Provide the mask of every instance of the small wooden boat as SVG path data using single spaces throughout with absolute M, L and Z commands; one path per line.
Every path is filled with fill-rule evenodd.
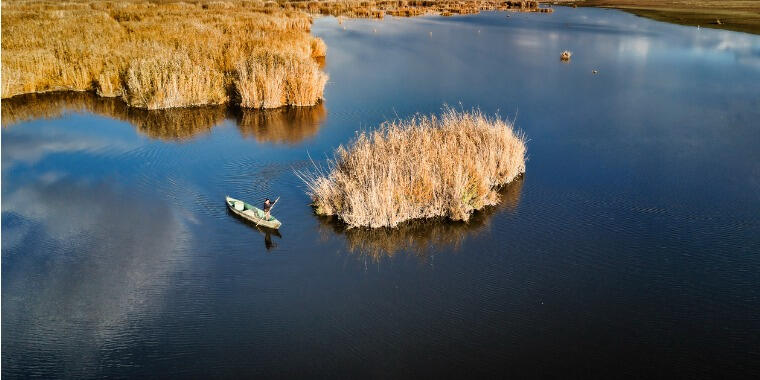
M 245 202 L 228 196 L 226 196 L 226 202 L 231 211 L 245 219 L 246 219 L 254 223 L 258 226 L 262 226 L 274 229 L 277 229 L 283 224 L 270 214 L 269 219 L 266 219 L 266 213 L 262 210 Z

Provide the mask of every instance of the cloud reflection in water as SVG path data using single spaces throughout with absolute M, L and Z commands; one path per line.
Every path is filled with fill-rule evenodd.
M 191 238 L 184 222 L 167 204 L 138 199 L 108 184 L 74 181 L 65 176 L 52 180 L 41 174 L 33 186 L 24 186 L 4 196 L 2 218 L 4 235 L 14 239 L 3 241 L 3 326 L 15 326 L 4 330 L 3 346 L 4 374 L 20 374 L 30 368 L 58 368 L 69 376 L 91 376 L 96 373 L 102 356 L 119 347 L 104 349 L 104 345 L 131 340 L 122 338 L 133 333 L 136 326 L 141 326 L 160 316 L 166 291 L 177 271 L 188 264 Z M 5 346 L 6 342 L 14 342 L 12 351 Z

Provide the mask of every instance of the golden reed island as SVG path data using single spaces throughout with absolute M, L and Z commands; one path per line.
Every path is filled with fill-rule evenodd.
M 376 130 L 361 133 L 345 147 L 340 145 L 325 169 L 298 173 L 308 188 L 316 213 L 320 215 L 335 215 L 349 227 L 395 227 L 407 220 L 441 217 L 466 222 L 474 211 L 499 202 L 499 189 L 525 172 L 525 139 L 521 134 L 514 132 L 512 124 L 496 117 L 487 117 L 478 110 L 459 111 L 446 106 L 440 116 L 416 116 L 407 120 L 385 122 Z

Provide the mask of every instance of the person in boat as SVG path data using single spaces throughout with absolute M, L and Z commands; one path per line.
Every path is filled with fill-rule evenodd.
M 273 203 L 271 202 L 269 198 L 266 198 L 263 205 L 263 211 L 265 212 L 265 216 L 266 220 L 270 220 L 270 211 L 272 207 Z

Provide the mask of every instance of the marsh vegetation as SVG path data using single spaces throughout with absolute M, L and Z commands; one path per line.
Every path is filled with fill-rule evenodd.
M 525 137 L 513 130 L 512 124 L 497 117 L 488 117 L 478 110 L 466 111 L 445 107 L 440 116 L 418 115 L 409 119 L 385 122 L 374 131 L 362 132 L 346 146 L 340 145 L 327 169 L 309 173 L 299 173 L 307 186 L 317 215 L 335 215 L 350 227 L 396 227 L 399 223 L 409 220 L 439 217 L 456 221 L 467 221 L 474 211 L 499 202 L 498 189 L 525 172 Z
M 95 92 L 102 97 L 121 97 L 129 106 L 150 109 L 226 104 L 233 104 L 248 108 L 275 108 L 283 106 L 311 106 L 321 101 L 327 76 L 321 69 L 327 47 L 323 40 L 310 35 L 313 14 L 355 17 L 414 16 L 432 13 L 446 16 L 477 13 L 483 10 L 505 10 L 525 12 L 551 12 L 552 8 L 541 8 L 536 0 L 479 0 L 457 1 L 448 0 L 314 1 L 153 1 L 133 0 L 124 2 L 83 0 L 57 3 L 38 0 L 6 0 L 2 6 L 2 99 L 21 94 L 67 90 Z M 564 4 L 617 7 L 640 15 L 673 22 L 733 29 L 757 33 L 760 25 L 756 1 L 736 0 L 717 3 L 698 0 L 684 2 L 636 0 L 560 1 Z
M 300 106 L 313 105 L 320 102 L 327 77 L 314 58 L 325 56 L 325 43 L 310 35 L 312 17 L 304 12 L 270 7 L 262 2 L 152 2 L 142 1 L 114 2 L 86 1 L 59 3 L 11 0 L 3 2 L 2 21 L 2 97 L 7 98 L 18 94 L 66 90 L 93 91 L 104 97 L 121 97 L 129 106 L 152 109 L 233 103 L 244 107 L 271 108 L 287 105 Z
M 38 0 L 27 1 L 9 0 L 2 3 L 2 99 L 22 94 L 56 91 L 93 91 L 104 97 L 120 97 L 131 107 L 154 109 L 207 105 L 234 104 L 246 108 L 275 108 L 283 106 L 311 106 L 321 101 L 328 77 L 321 69 L 327 49 L 325 42 L 310 35 L 312 13 L 355 17 L 414 16 L 429 13 L 449 15 L 476 13 L 484 9 L 510 9 L 522 11 L 539 11 L 538 2 L 531 0 L 507 1 L 294 1 L 267 2 L 257 1 L 95 1 L 89 0 L 55 3 Z
M 374 262 L 378 262 L 387 257 L 392 257 L 401 252 L 412 252 L 417 257 L 424 261 L 433 253 L 446 249 L 459 250 L 464 244 L 466 239 L 476 238 L 489 230 L 492 217 L 498 212 L 513 212 L 518 207 L 524 178 L 519 177 L 499 190 L 498 195 L 500 200 L 498 204 L 487 207 L 473 214 L 467 222 L 441 220 L 437 218 L 409 221 L 400 224 L 395 228 L 349 228 L 334 216 L 319 216 L 320 227 L 326 235 L 337 234 L 345 238 L 347 248 L 353 254 L 361 258 L 368 258 Z

